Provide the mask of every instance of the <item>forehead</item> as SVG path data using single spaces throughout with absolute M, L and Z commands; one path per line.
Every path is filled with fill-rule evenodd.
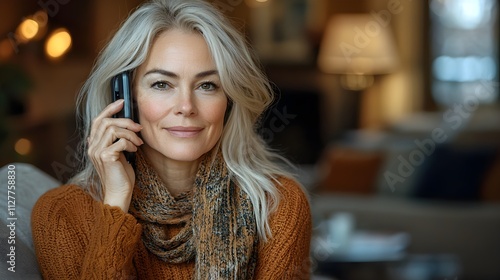
M 178 29 L 172 29 L 161 33 L 157 36 L 152 45 L 147 60 L 145 64 L 150 65 L 156 65 L 160 64 L 165 65 L 179 64 L 194 65 L 207 65 L 215 66 L 207 44 L 204 38 L 200 33 L 192 31 L 186 31 Z

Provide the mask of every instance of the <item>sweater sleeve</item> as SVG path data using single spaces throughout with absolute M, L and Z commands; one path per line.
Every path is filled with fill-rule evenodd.
M 94 200 L 80 188 L 76 186 L 63 186 L 48 192 L 41 197 L 34 206 L 32 214 L 32 231 L 34 245 L 40 269 L 44 279 L 134 279 L 135 275 L 132 259 L 140 239 L 142 230 L 140 225 L 132 215 L 123 212 L 120 208 L 102 204 Z
M 270 225 L 272 233 L 272 237 L 266 243 L 262 242 L 260 246 L 256 271 L 255 279 L 310 279 L 310 245 L 312 228 L 310 207 L 307 197 L 298 184 L 291 180 L 283 179 L 281 186 L 277 186 L 282 195 L 280 203 L 277 209 L 270 218 Z

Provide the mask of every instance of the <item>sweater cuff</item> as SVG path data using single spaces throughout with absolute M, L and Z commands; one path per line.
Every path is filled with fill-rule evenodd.
M 101 212 L 97 214 L 98 220 L 97 224 L 101 227 L 99 236 L 101 247 L 104 248 L 111 246 L 114 252 L 121 252 L 122 255 L 128 255 L 127 252 L 133 253 L 135 252 L 135 248 L 140 239 L 142 231 L 142 227 L 135 218 L 135 217 L 128 213 L 126 213 L 119 207 L 101 203 L 97 209 Z
M 87 270 L 85 274 L 97 279 L 105 278 L 110 279 L 120 278 L 126 275 L 131 276 L 135 274 L 133 270 L 132 260 L 142 233 L 142 227 L 132 215 L 124 212 L 118 207 L 105 204 L 99 202 L 95 210 L 96 223 L 90 237 L 89 251 L 85 262 Z

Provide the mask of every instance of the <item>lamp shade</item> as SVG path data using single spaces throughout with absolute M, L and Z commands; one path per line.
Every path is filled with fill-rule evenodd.
M 393 71 L 398 66 L 398 59 L 394 39 L 389 24 L 382 19 L 370 14 L 344 14 L 334 16 L 329 20 L 320 48 L 320 52 L 318 58 L 318 66 L 323 72 L 335 74 L 351 74 L 370 75 L 385 74 Z

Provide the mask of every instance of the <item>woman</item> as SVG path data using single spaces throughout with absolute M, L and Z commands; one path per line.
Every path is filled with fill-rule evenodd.
M 66 185 L 46 193 L 34 207 L 32 221 L 34 243 L 42 275 L 48 279 L 308 279 L 311 225 L 308 201 L 300 187 L 276 162 L 280 157 L 267 150 L 263 141 L 255 132 L 256 121 L 272 100 L 269 84 L 256 65 L 242 37 L 213 7 L 202 1 L 157 0 L 140 6 L 125 22 L 100 55 L 91 75 L 82 89 L 79 101 L 84 109 L 83 169 Z M 112 77 L 124 71 L 130 71 L 138 121 L 112 117 L 123 108 L 123 99 L 110 103 L 110 81 Z M 127 163 L 123 151 L 136 153 L 135 167 Z

